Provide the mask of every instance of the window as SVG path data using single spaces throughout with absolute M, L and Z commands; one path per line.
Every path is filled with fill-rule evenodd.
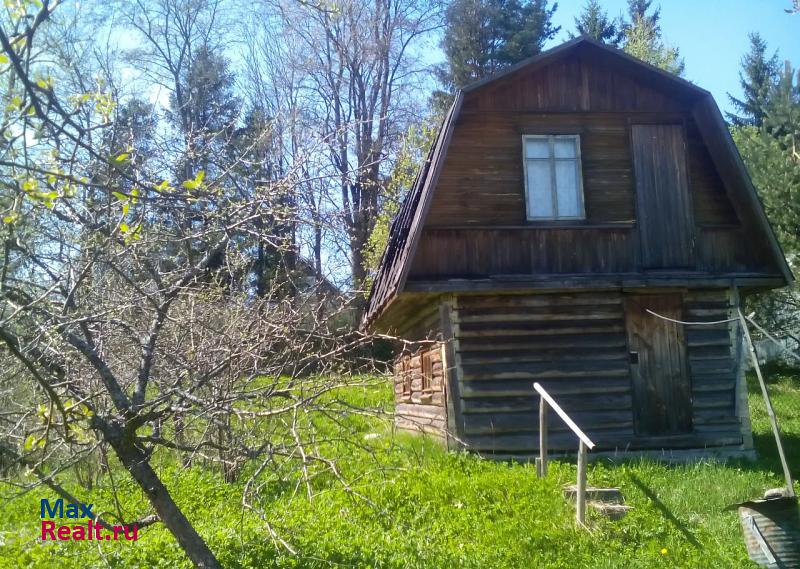
M 527 210 L 527 219 L 532 220 L 559 220 L 584 219 L 584 212 L 580 157 L 580 141 L 578 135 L 525 135 L 523 139 L 523 148 Z
M 422 391 L 431 391 L 433 380 L 433 364 L 431 356 L 431 351 L 422 352 Z

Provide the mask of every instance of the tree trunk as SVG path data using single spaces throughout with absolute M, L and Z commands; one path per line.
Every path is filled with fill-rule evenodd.
M 255 265 L 255 275 L 256 293 L 259 298 L 263 298 L 266 294 L 267 290 L 267 274 L 266 265 L 267 265 L 265 248 L 263 240 L 259 239 L 257 257 Z
M 179 447 L 185 447 L 186 445 L 185 432 L 184 434 L 185 425 L 182 412 L 176 411 L 173 415 L 173 426 L 175 433 L 175 441 Z M 175 452 L 177 457 L 185 468 L 190 468 L 192 465 L 192 454 L 184 450 L 179 450 Z
M 128 471 L 147 496 L 163 524 L 170 530 L 185 553 L 198 569 L 221 569 L 222 567 L 203 539 L 197 532 L 176 504 L 156 473 L 152 468 L 145 453 L 120 436 L 107 437 L 123 465 Z
M 366 271 L 364 267 L 364 256 L 363 254 L 366 243 L 359 234 L 358 238 L 351 239 L 351 271 L 354 291 L 361 291 L 366 279 Z
M 354 305 L 359 319 L 366 305 L 366 295 L 367 291 L 363 290 L 366 284 L 367 271 L 364 265 L 364 251 L 375 224 L 377 213 L 377 199 L 379 187 L 377 179 L 378 174 L 377 165 L 370 172 L 371 176 L 364 177 L 357 185 L 350 189 L 359 195 L 358 207 L 353 210 L 349 226 L 352 283 L 353 289 L 356 293 Z
M 313 247 L 314 265 L 315 276 L 317 284 L 321 283 L 323 278 L 322 265 L 322 229 L 321 222 L 315 220 L 314 229 L 314 243 Z
M 351 254 L 352 258 L 351 267 L 353 283 L 353 289 L 355 294 L 351 304 L 353 311 L 353 322 L 356 327 L 366 308 L 367 291 L 361 290 L 364 288 L 366 279 L 366 271 L 364 267 L 364 256 L 363 254 L 366 241 L 362 240 L 359 244 L 351 240 Z

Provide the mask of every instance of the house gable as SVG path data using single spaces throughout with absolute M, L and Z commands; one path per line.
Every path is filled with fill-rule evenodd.
M 491 79 L 477 83 L 459 92 L 428 158 L 391 229 L 389 244 L 372 290 L 364 323 L 369 325 L 402 290 L 455 290 L 467 281 L 573 276 L 628 275 L 640 272 L 642 255 L 637 230 L 637 199 L 630 133 L 632 124 L 676 124 L 683 128 L 692 220 L 698 230 L 694 240 L 698 274 L 730 277 L 735 273 L 772 277 L 772 287 L 792 277 L 715 103 L 707 91 L 592 40 L 579 38 L 542 54 Z M 579 134 L 586 220 L 574 226 L 528 223 L 526 213 L 521 136 L 540 134 Z

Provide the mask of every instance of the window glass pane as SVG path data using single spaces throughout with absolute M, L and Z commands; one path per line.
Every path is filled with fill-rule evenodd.
M 525 154 L 526 158 L 550 158 L 549 149 L 549 142 L 547 138 L 529 138 L 525 140 Z
M 573 158 L 577 157 L 577 151 L 576 146 L 577 140 L 574 138 L 556 138 L 554 144 L 555 158 Z
M 578 217 L 581 213 L 578 193 L 577 160 L 557 160 L 555 165 L 556 175 L 556 184 L 558 200 L 558 217 Z
M 537 160 L 526 160 L 528 191 L 528 212 L 530 217 L 554 217 L 554 212 L 551 182 L 551 161 Z

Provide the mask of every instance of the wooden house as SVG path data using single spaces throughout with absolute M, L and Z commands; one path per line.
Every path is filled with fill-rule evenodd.
M 708 91 L 612 48 L 583 37 L 568 42 L 458 92 L 427 159 L 395 220 L 363 321 L 364 328 L 396 335 L 413 344 L 397 357 L 395 379 L 397 426 L 446 435 L 449 441 L 481 453 L 507 456 L 533 454 L 538 446 L 538 398 L 531 385 L 538 380 L 601 449 L 718 449 L 728 454 L 749 449 L 752 444 L 741 358 L 740 327 L 733 319 L 744 294 L 787 285 L 793 278 L 716 103 Z M 575 450 L 576 440 L 551 421 L 550 447 Z

